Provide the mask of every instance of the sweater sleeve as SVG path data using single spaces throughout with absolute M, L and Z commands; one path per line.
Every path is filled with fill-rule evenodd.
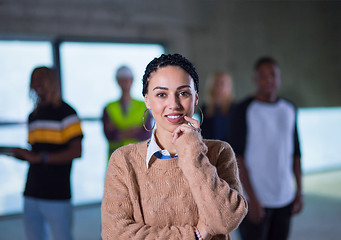
M 136 177 L 134 177 L 134 172 L 130 165 L 125 159 L 124 155 L 118 148 L 111 157 L 108 167 L 105 180 L 105 189 L 101 208 L 102 228 L 102 239 L 106 240 L 113 239 L 144 239 L 148 240 L 163 239 L 168 239 L 172 240 L 179 239 L 195 240 L 195 236 L 192 225 L 177 226 L 170 226 L 162 227 L 146 225 L 144 222 L 138 195 L 138 187 Z
M 193 131 L 193 134 L 186 134 L 179 138 L 177 145 L 182 147 L 177 148 L 179 156 L 179 165 L 189 183 L 193 197 L 198 207 L 199 213 L 199 221 L 206 227 L 206 231 L 212 236 L 220 234 L 228 234 L 238 227 L 238 226 L 247 213 L 247 204 L 241 192 L 241 187 L 236 159 L 233 151 L 229 145 L 225 142 L 216 142 L 211 144 L 209 153 L 199 133 Z

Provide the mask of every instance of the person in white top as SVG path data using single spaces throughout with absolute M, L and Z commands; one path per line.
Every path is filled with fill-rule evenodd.
M 296 123 L 296 108 L 290 101 L 278 97 L 277 93 L 280 83 L 280 70 L 276 60 L 270 57 L 262 57 L 255 63 L 254 72 L 254 79 L 257 89 L 255 94 L 238 104 L 232 120 L 232 139 L 231 144 L 237 157 L 244 193 L 248 199 L 249 211 L 239 228 L 242 240 L 287 240 L 289 233 L 291 216 L 300 212 L 303 206 L 302 195 L 300 152 Z

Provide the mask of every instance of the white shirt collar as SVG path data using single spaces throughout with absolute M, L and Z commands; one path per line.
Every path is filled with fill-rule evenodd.
M 156 152 L 160 152 L 163 156 L 171 156 L 168 150 L 164 149 L 163 151 L 158 144 L 157 144 L 155 136 L 155 129 L 152 134 L 151 138 L 148 144 L 147 151 L 146 162 L 147 168 L 149 168 L 149 164 L 151 159 Z

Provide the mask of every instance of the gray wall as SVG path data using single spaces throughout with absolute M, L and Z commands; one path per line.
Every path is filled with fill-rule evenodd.
M 222 69 L 230 71 L 234 77 L 236 96 L 240 99 L 253 92 L 254 88 L 251 80 L 253 63 L 260 55 L 269 54 L 278 59 L 282 72 L 282 81 L 281 94 L 296 102 L 299 107 L 326 106 L 341 106 L 340 90 L 341 64 L 341 1 L 235 1 L 213 0 L 73 0 L 40 0 L 36 1 L 0 0 L 0 37 L 42 37 L 46 38 L 63 37 L 91 38 L 101 40 L 139 42 L 163 42 L 168 52 L 178 52 L 188 57 L 196 66 L 202 80 L 200 97 L 204 98 L 205 79 L 213 70 Z

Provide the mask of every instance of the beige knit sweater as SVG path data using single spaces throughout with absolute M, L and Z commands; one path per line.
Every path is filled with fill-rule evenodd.
M 105 190 L 102 205 L 102 236 L 104 240 L 111 239 L 144 239 L 148 240 L 163 239 L 167 240 L 180 239 L 195 239 L 193 228 L 200 221 L 204 226 L 213 239 L 230 239 L 229 233 L 237 227 L 247 212 L 246 202 L 241 193 L 241 185 L 239 179 L 237 166 L 234 154 L 230 146 L 226 142 L 202 140 L 200 134 L 194 132 L 182 136 L 176 141 L 178 157 L 171 159 L 153 159 L 148 169 L 146 165 L 147 141 L 122 147 L 115 151 L 110 159 L 105 180 Z

